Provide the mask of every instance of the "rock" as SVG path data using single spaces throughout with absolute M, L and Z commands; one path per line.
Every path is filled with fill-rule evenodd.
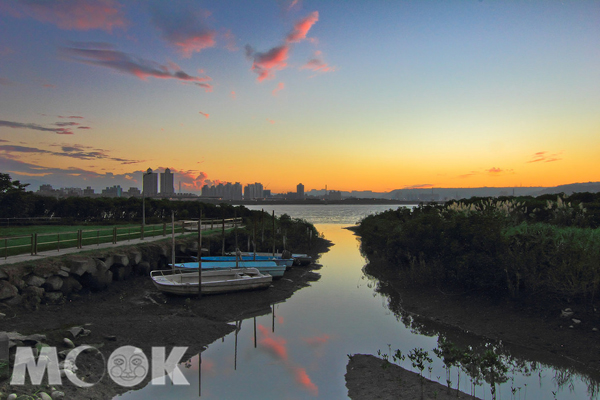
M 113 254 L 114 264 L 113 266 L 128 266 L 129 264 L 129 258 L 124 254 L 115 254 L 114 256 Z
M 56 304 L 60 303 L 63 299 L 63 295 L 64 296 L 62 292 L 45 292 L 44 297 L 45 303 L 50 304 Z
M 130 276 L 131 276 L 132 268 L 131 266 L 113 265 L 114 266 L 110 268 L 113 274 L 113 279 L 116 281 L 122 281 L 126 279 Z
M 18 394 L 13 393 L 11 394 L 7 397 L 7 400 L 16 400 L 18 396 L 16 395 Z
M 91 331 L 84 328 L 80 326 L 76 326 L 69 329 L 68 330 L 73 336 L 75 338 L 78 336 L 87 336 L 92 333 L 91 332 Z
M 64 266 L 60 266 L 60 270 L 62 270 L 62 271 L 67 273 L 67 275 L 70 271 L 70 268 L 66 266 L 62 265 Z
M 94 271 L 96 268 L 95 262 L 89 258 L 74 258 L 70 260 L 70 273 L 78 276 L 82 276 L 85 272 L 89 272 L 90 270 Z
M 594 327 L 593 329 L 592 327 L 592 331 L 594 332 L 597 332 L 598 330 L 598 329 Z
M 55 275 L 46 279 L 43 285 L 41 286 L 46 290 L 51 292 L 55 291 L 59 291 L 62 288 L 63 284 L 63 279 L 60 277 Z
M 575 327 L 572 325 L 571 325 L 568 327 L 572 329 Z
M 44 392 L 37 393 L 41 400 L 53 400 L 51 396 Z
M 117 339 L 117 337 L 113 335 L 105 335 L 104 338 L 109 341 L 116 341 Z
M 0 319 L 4 318 L 6 315 L 7 314 L 1 313 L 0 314 Z
M 12 306 L 16 306 L 22 304 L 22 296 L 18 294 L 17 295 L 11 298 L 4 301 L 3 304 L 9 305 Z
M 33 286 L 29 286 L 24 289 L 23 290 L 23 294 L 32 295 L 34 295 L 40 298 L 42 298 L 46 290 L 40 287 Z
M 139 264 L 142 260 L 142 254 L 140 251 L 136 250 L 133 250 L 128 252 L 129 264 L 131 265 L 135 265 Z
M 572 319 L 572 322 L 575 324 L 580 324 L 581 322 L 581 320 L 577 319 Z
M 564 318 L 569 318 L 573 316 L 574 314 L 574 312 L 569 308 L 567 308 L 561 311 L 561 317 Z
M 57 270 L 57 275 L 63 277 L 69 277 L 69 273 L 61 269 L 58 272 Z
M 0 279 L 7 279 L 9 278 L 7 273 L 2 269 L 0 267 Z
M 61 288 L 61 290 L 63 294 L 67 295 L 73 292 L 77 292 L 81 290 L 82 286 L 80 282 L 73 277 L 71 276 L 70 276 L 65 279 L 64 278 L 63 284 Z
M 51 396 L 53 400 L 57 400 L 64 399 L 65 395 L 65 393 L 61 391 L 56 390 L 51 392 Z
M 75 344 L 69 339 L 64 337 L 63 342 L 68 348 L 75 348 Z
M 145 261 L 141 261 L 140 263 L 135 266 L 135 270 L 138 275 L 146 276 L 149 275 L 152 270 L 152 268 L 149 262 Z
M 18 293 L 18 289 L 7 281 L 3 280 L 0 280 L 0 300 L 3 300 L 11 298 L 17 295 Z
M 100 257 L 99 260 L 103 261 L 107 268 L 111 268 L 114 263 L 114 258 L 111 254 L 110 256 Z
M 96 267 L 98 273 L 105 273 L 109 268 L 105 262 L 99 259 L 95 259 Z

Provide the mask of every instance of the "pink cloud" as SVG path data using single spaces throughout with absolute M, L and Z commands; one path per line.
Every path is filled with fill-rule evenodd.
M 206 25 L 206 20 L 210 17 L 211 13 L 207 11 L 192 7 L 191 5 L 179 4 L 175 7 L 166 2 L 160 2 L 151 7 L 152 22 L 161 32 L 164 39 L 178 50 L 181 55 L 186 58 L 190 58 L 193 54 L 207 48 L 215 46 L 216 31 L 209 29 Z
M 296 23 L 292 32 L 285 38 L 288 43 L 293 43 L 298 42 L 306 38 L 306 36 L 311 27 L 318 21 L 319 17 L 318 11 L 314 11 L 308 16 Z
M 91 127 L 87 126 L 80 126 L 76 128 L 79 129 L 86 129 L 84 130 L 92 129 Z
M 58 116 L 58 118 L 69 119 L 82 119 L 85 117 L 79 116 Z
M 204 116 L 208 119 L 209 118 L 209 114 L 207 113 L 206 113 L 199 111 L 199 115 L 200 114 Z
M 298 383 L 310 392 L 313 396 L 318 396 L 318 387 L 312 382 L 305 369 L 301 367 L 294 368 L 294 373 L 297 384 Z
M 301 70 L 306 69 L 307 69 L 314 72 L 332 72 L 336 70 L 336 68 L 328 65 L 320 59 L 316 58 L 312 58 L 314 59 L 311 59 L 305 64 L 300 67 Z
M 274 78 L 274 71 L 284 69 L 287 65 L 287 61 L 289 54 L 289 45 L 283 45 L 281 46 L 275 47 L 265 53 L 255 52 L 250 46 L 246 46 L 246 54 L 248 57 L 253 59 L 252 71 L 258 74 L 257 80 L 261 82 L 266 79 L 270 79 Z
M 552 162 L 561 160 L 563 159 L 558 157 L 562 154 L 562 151 L 558 153 L 552 154 L 548 154 L 548 152 L 546 151 L 540 151 L 542 152 L 538 152 L 533 155 L 531 160 L 526 162 L 528 163 L 541 162 Z
M 477 174 L 479 173 L 476 171 L 471 171 L 471 172 L 466 174 L 460 175 L 459 174 L 459 178 L 467 178 Z
M 279 91 L 284 89 L 285 86 L 283 82 L 280 82 L 277 86 L 272 92 L 272 95 L 275 96 L 276 96 Z
M 283 361 L 288 361 L 288 357 L 286 345 L 286 340 L 271 333 L 269 329 L 259 324 L 258 328 L 264 338 L 260 339 L 259 343 L 266 348 L 268 352 L 269 352 L 277 358 Z
M 56 88 L 56 85 L 50 84 L 43 84 L 42 86 L 45 88 Z
M 234 99 L 236 99 L 236 92 L 234 91 L 231 92 L 231 97 Z
M 189 75 L 172 63 L 167 66 L 151 61 L 138 58 L 122 52 L 106 48 L 105 44 L 101 44 L 95 48 L 93 43 L 86 43 L 85 47 L 75 48 L 64 48 L 63 53 L 72 61 L 79 62 L 85 64 L 103 67 L 115 70 L 122 73 L 133 75 L 145 81 L 149 77 L 160 79 L 173 79 L 188 83 L 202 84 L 202 87 L 211 86 L 205 83 L 211 80 L 209 76 L 202 77 Z
M 77 126 L 81 124 L 74 122 L 58 122 L 54 124 L 57 126 L 62 126 L 60 127 L 69 126 Z
M 487 170 L 488 173 L 493 174 L 498 174 L 502 172 L 503 172 L 503 170 L 499 168 L 492 167 L 492 168 Z
M 101 29 L 110 32 L 114 28 L 125 28 L 127 23 L 119 3 L 112 0 L 66 0 L 56 1 L 28 0 L 30 1 L 10 2 L 8 6 L 13 16 L 22 17 L 30 17 L 38 20 L 44 22 L 52 23 L 62 29 L 69 30 L 84 30 Z
M 275 124 L 276 121 L 271 119 L 267 119 L 269 118 L 265 119 L 271 124 Z

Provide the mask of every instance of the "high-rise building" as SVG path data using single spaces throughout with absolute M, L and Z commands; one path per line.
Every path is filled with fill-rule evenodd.
M 160 193 L 163 194 L 174 194 L 174 174 L 171 173 L 169 168 L 166 168 L 164 173 L 160 173 Z
M 158 174 L 154 173 L 150 167 L 146 172 L 143 177 L 143 192 L 144 196 L 156 196 L 158 193 Z
M 304 199 L 304 185 L 301 183 L 300 182 L 297 186 L 297 190 L 296 194 L 298 199 Z

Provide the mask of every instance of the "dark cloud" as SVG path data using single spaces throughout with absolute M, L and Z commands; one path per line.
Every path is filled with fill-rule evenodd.
M 154 25 L 161 33 L 163 38 L 171 45 L 176 48 L 181 55 L 188 58 L 194 53 L 215 46 L 216 32 L 207 26 L 207 20 L 210 16 L 210 12 L 195 7 L 190 4 L 180 3 L 175 8 L 172 4 L 165 2 L 156 2 L 150 8 L 151 16 L 151 20 Z
M 88 44 L 88 47 L 70 48 L 62 48 L 62 52 L 69 60 L 85 64 L 103 67 L 118 71 L 122 73 L 133 75 L 145 81 L 149 77 L 160 79 L 173 79 L 185 82 L 200 82 L 205 83 L 212 79 L 207 76 L 202 77 L 196 76 L 192 76 L 179 69 L 179 67 L 172 63 L 168 66 L 159 64 L 153 61 L 142 59 L 119 51 L 102 48 L 91 48 L 94 44 Z
M 74 133 L 67 128 L 50 128 L 44 127 L 40 125 L 32 123 L 23 123 L 1 120 L 0 121 L 0 127 L 7 127 L 15 129 L 27 129 L 41 131 L 49 132 L 53 132 L 59 134 L 72 134 Z
M 106 150 L 98 149 L 92 149 L 88 147 L 79 145 L 65 146 L 53 145 L 53 147 L 60 147 L 62 151 L 54 151 L 25 146 L 4 145 L 0 145 L 0 152 L 4 153 L 4 155 L 13 157 L 15 153 L 27 153 L 48 154 L 56 156 L 60 156 L 84 160 L 106 159 L 119 162 L 125 164 L 139 163 L 140 161 L 111 157 Z

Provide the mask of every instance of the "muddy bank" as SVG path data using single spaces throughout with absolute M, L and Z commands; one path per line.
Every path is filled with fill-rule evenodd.
M 598 310 L 589 304 L 567 303 L 550 299 L 523 298 L 520 302 L 490 297 L 483 293 L 446 293 L 434 287 L 420 287 L 391 275 L 387 269 L 373 262 L 364 269 L 377 283 L 376 291 L 388 296 L 388 306 L 406 326 L 415 331 L 430 336 L 440 334 L 464 349 L 467 345 L 480 346 L 485 343 L 499 343 L 503 353 L 516 355 L 519 360 L 536 360 L 560 370 L 583 375 L 593 391 L 600 381 L 600 323 Z M 356 374 L 348 374 L 347 379 L 348 388 L 363 385 L 378 394 L 378 384 L 372 384 L 371 380 Z M 373 369 L 369 374 L 378 375 L 382 361 L 375 358 L 367 362 L 359 358 L 361 369 Z M 349 396 L 354 400 L 364 398 L 359 391 L 355 397 Z M 352 360 L 347 367 L 355 367 Z M 405 373 L 394 368 L 400 375 Z M 400 398 L 418 398 L 409 396 Z M 568 308 L 572 311 L 563 313 Z
M 312 270 L 317 266 L 293 267 L 285 273 L 283 278 L 273 282 L 272 286 L 267 290 L 188 298 L 167 296 L 156 290 L 148 277 L 133 275 L 123 281 L 115 281 L 103 291 L 82 291 L 68 295 L 63 304 L 40 304 L 35 312 L 19 306 L 3 305 L 0 312 L 6 315 L 1 319 L 2 331 L 17 332 L 25 335 L 42 334 L 47 337 L 40 342 L 57 347 L 59 351 L 69 349 L 62 339 L 69 338 L 76 346 L 87 344 L 99 349 L 106 361 L 114 350 L 122 346 L 137 346 L 148 356 L 153 346 L 165 346 L 168 354 L 173 346 L 189 347 L 182 362 L 199 353 L 211 343 L 234 330 L 232 322 L 253 316 L 269 313 L 273 304 L 284 301 L 297 290 L 319 279 L 320 275 Z M 106 365 L 92 357 L 83 357 L 77 376 L 87 382 L 99 382 L 87 389 L 78 388 L 65 378 L 57 389 L 65 393 L 65 399 L 108 399 L 130 390 L 114 383 L 106 373 Z M 49 394 L 53 389 L 45 386 L 10 386 L 8 380 L 0 380 L 0 398 L 5 399 L 8 393 L 30 394 L 41 389 Z M 67 329 L 78 325 L 89 331 L 88 335 L 74 337 Z M 147 385 L 151 378 L 149 373 L 145 380 L 132 389 L 138 389 Z M 22 345 L 35 345 L 31 341 Z M 325 243 L 319 250 L 327 249 Z
M 345 377 L 348 390 L 348 396 L 353 400 L 416 400 L 422 398 L 426 400 L 435 399 L 439 400 L 460 399 L 474 399 L 474 397 L 447 387 L 427 379 L 422 380 L 419 374 L 404 369 L 394 364 L 385 363 L 383 360 L 371 355 L 357 354 L 351 357 L 348 363 Z

